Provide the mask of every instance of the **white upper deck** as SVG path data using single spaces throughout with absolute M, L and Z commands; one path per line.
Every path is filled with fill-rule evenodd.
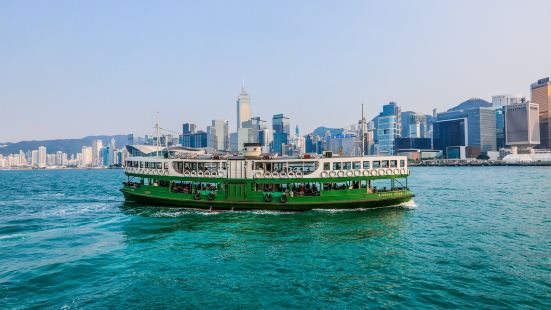
M 305 156 L 301 157 L 262 157 L 226 156 L 202 155 L 184 158 L 138 157 L 131 157 L 126 160 L 125 172 L 131 174 L 172 176 L 179 177 L 250 179 L 298 178 L 302 179 L 381 176 L 407 176 L 409 173 L 406 156 L 384 156 L 324 157 Z

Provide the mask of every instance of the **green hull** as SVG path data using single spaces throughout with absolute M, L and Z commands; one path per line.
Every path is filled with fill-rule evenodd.
M 363 189 L 358 189 L 331 191 L 322 191 L 320 196 L 302 196 L 288 197 L 288 202 L 281 202 L 275 195 L 272 202 L 265 202 L 263 192 L 249 192 L 247 197 L 236 199 L 230 195 L 226 195 L 223 191 L 217 191 L 215 199 L 209 200 L 207 195 L 203 195 L 197 200 L 191 194 L 171 193 L 168 188 L 151 186 L 142 186 L 138 188 L 128 187 L 121 189 L 127 200 L 156 205 L 214 210 L 263 210 L 286 211 L 304 211 L 314 209 L 344 209 L 371 208 L 398 205 L 410 200 L 415 196 L 408 190 L 400 190 L 384 192 L 368 193 Z

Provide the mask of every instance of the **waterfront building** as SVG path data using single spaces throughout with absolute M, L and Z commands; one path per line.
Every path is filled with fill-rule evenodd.
M 496 109 L 503 107 L 508 105 L 521 103 L 524 99 L 523 95 L 517 94 L 513 94 L 515 95 L 498 95 L 492 96 L 492 107 Z
M 405 138 L 431 138 L 432 124 L 432 117 L 415 112 L 411 111 L 401 112 L 401 127 L 400 137 Z
M 184 147 L 195 148 L 204 148 L 208 147 L 208 136 L 206 132 L 200 130 L 193 133 L 190 133 L 182 135 L 182 141 L 181 145 Z
M 272 119 L 273 139 L 273 143 L 272 148 L 273 152 L 277 153 L 281 155 L 283 154 L 283 145 L 287 145 L 289 141 L 290 127 L 289 119 L 282 114 L 275 114 Z
M 244 83 L 243 82 L 241 89 L 241 91 L 239 95 L 236 103 L 237 107 L 237 125 L 236 123 L 237 128 L 241 128 L 242 126 L 242 122 L 244 122 L 250 119 L 251 117 L 251 109 L 250 98 L 248 94 L 245 89 Z
M 549 77 L 538 80 L 537 82 L 531 84 L 531 102 L 539 105 L 540 139 L 540 148 L 549 149 L 551 148 L 551 83 Z
M 19 152 L 19 157 L 20 165 L 24 166 L 28 164 L 27 159 L 25 154 L 21 149 Z
M 473 156 L 490 151 L 496 151 L 496 119 L 495 110 L 491 108 L 491 103 L 480 99 L 470 99 L 445 112 L 437 114 L 437 118 L 433 126 L 434 142 L 433 140 L 434 149 L 441 150 L 446 158 L 455 158 L 461 154 L 465 156 Z M 453 156 L 448 152 L 453 149 Z
M 530 149 L 540 144 L 540 138 L 539 107 L 536 103 L 526 102 L 510 105 L 504 107 L 505 111 L 505 117 L 506 145 L 514 147 L 526 148 Z
M 383 110 L 374 120 L 376 129 L 375 138 L 375 152 L 379 155 L 395 155 L 395 139 L 401 136 L 401 109 L 395 102 L 391 102 L 383 106 Z
M 502 107 L 495 108 L 496 118 L 496 149 L 499 150 L 505 147 L 505 106 L 500 106 Z
M 99 166 L 102 164 L 101 157 L 101 150 L 103 146 L 103 142 L 100 140 L 97 139 L 92 141 L 92 165 L 95 166 Z
M 237 132 L 233 132 L 235 133 L 230 133 L 230 148 L 229 148 L 231 152 L 237 152 L 238 150 L 238 136 Z
M 41 145 L 38 149 L 38 167 L 42 168 L 47 166 L 47 151 L 46 147 L 42 146 Z
M 31 154 L 31 166 L 36 167 L 38 167 L 38 150 L 33 150 Z
M 325 151 L 330 151 L 335 154 L 348 155 L 353 156 L 361 154 L 360 148 L 357 142 L 357 138 L 356 134 L 352 133 L 341 133 L 343 134 L 338 134 L 326 138 Z
M 82 166 L 88 167 L 93 165 L 93 149 L 92 147 L 84 146 L 83 145 L 82 150 L 80 164 Z
M 395 146 L 396 150 L 415 149 L 425 150 L 429 150 L 432 148 L 431 145 L 431 139 L 429 138 L 411 137 L 407 138 L 396 138 L 395 141 Z

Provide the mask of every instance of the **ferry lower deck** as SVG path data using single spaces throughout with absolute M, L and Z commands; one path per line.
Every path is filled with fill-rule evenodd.
M 243 210 L 247 209 L 293 211 L 301 211 L 313 209 L 344 209 L 367 208 L 398 205 L 408 201 L 414 196 L 407 187 L 407 179 L 387 179 L 373 180 L 359 178 L 329 182 L 325 180 L 301 182 L 290 180 L 274 182 L 267 180 L 228 180 L 216 182 L 172 180 L 161 177 L 152 178 L 144 177 L 129 177 L 121 190 L 128 200 L 157 205 L 215 210 Z

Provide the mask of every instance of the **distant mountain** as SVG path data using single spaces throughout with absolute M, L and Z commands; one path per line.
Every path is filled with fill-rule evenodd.
M 334 136 L 338 134 L 342 134 L 344 131 L 344 129 L 340 128 L 330 128 L 321 126 L 321 127 L 316 128 L 313 132 L 314 135 L 323 136 L 324 136 L 328 129 L 330 131 L 332 136 Z
M 5 155 L 17 153 L 21 150 L 25 152 L 35 150 L 42 146 L 46 146 L 48 154 L 60 151 L 64 152 L 70 155 L 81 152 L 83 146 L 91 146 L 93 140 L 100 139 L 103 143 L 103 145 L 110 143 L 111 139 L 115 138 L 116 147 L 120 148 L 127 144 L 128 139 L 128 135 L 115 135 L 111 136 L 107 135 L 102 135 L 98 136 L 89 136 L 79 139 L 60 139 L 36 141 L 22 141 L 14 143 L 9 142 L 7 143 L 0 143 L 0 154 Z
M 448 112 L 465 110 L 482 107 L 491 107 L 492 105 L 491 103 L 485 100 L 478 98 L 472 98 L 468 100 L 467 100 L 452 108 L 448 110 Z

